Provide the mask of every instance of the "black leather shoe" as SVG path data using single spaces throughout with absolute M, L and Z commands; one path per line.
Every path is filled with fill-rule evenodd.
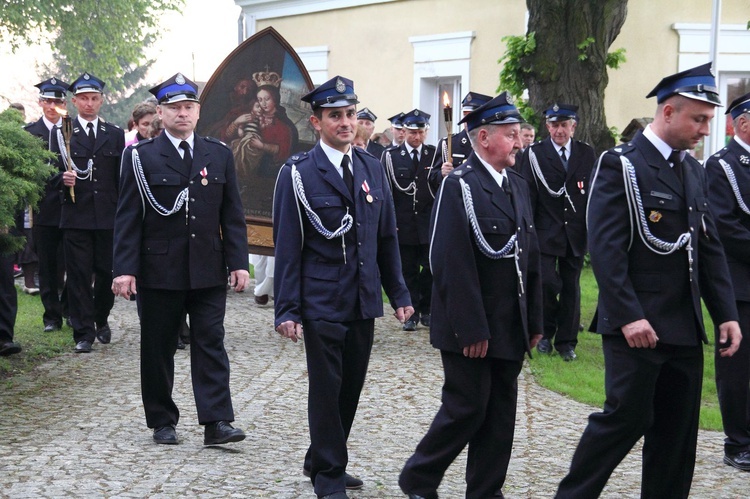
M 735 454 L 731 454 L 725 453 L 724 459 L 724 463 L 728 465 L 732 466 L 743 471 L 750 471 L 750 451 L 742 451 Z
M 575 353 L 574 349 L 570 348 L 571 349 L 565 350 L 560 352 L 560 355 L 564 361 L 569 362 L 573 361 L 578 357 Z
M 105 344 L 109 344 L 111 340 L 111 329 L 106 321 L 102 326 L 96 326 L 96 336 L 100 343 Z
M 261 305 L 265 305 L 269 302 L 269 296 L 270 295 L 267 294 L 259 296 L 254 296 L 254 300 L 256 304 Z
M 412 493 L 407 493 L 408 498 L 411 499 L 428 499 L 427 497 Z M 438 497 L 436 493 L 434 496 L 430 496 L 430 499 L 438 499 Z
M 179 350 L 185 350 L 186 346 L 182 338 L 178 336 L 177 345 L 176 349 L 177 348 Z
M 230 423 L 226 421 L 219 421 L 205 425 L 204 441 L 204 445 L 218 445 L 233 442 L 238 442 L 244 440 L 246 436 L 244 432 L 240 429 L 232 427 Z
M 173 425 L 168 425 L 155 428 L 153 432 L 153 440 L 158 444 L 174 445 L 178 444 L 178 440 L 175 428 Z
M 409 319 L 403 324 L 403 331 L 415 331 L 417 326 L 417 322 L 415 320 Z
M 537 343 L 536 348 L 539 353 L 544 354 L 550 354 L 552 351 L 552 347 L 551 343 L 549 339 L 543 338 Z
M 61 325 L 59 324 L 53 323 L 49 323 L 44 325 L 44 332 L 48 332 L 47 333 L 61 330 Z
M 75 347 L 75 353 L 90 353 L 92 350 L 92 342 L 85 340 L 78 342 Z
M 345 493 L 347 492 L 335 492 L 335 493 L 322 496 L 320 496 L 320 499 L 349 499 L 349 496 Z
M 360 490 L 363 486 L 363 482 L 361 479 L 354 477 L 347 473 L 345 473 L 345 488 L 348 490 Z M 310 470 L 303 467 L 303 476 L 310 478 L 311 474 Z
M 11 341 L 0 344 L 0 356 L 8 356 L 19 353 L 23 350 L 20 345 Z
M 423 314 L 421 317 L 420 321 L 422 325 L 429 328 L 430 326 L 431 318 L 430 314 Z

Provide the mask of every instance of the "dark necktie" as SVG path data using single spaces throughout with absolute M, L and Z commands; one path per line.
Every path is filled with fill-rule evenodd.
M 503 175 L 502 178 L 502 183 L 501 185 L 503 190 L 507 196 L 510 201 L 511 197 L 511 191 L 509 183 L 507 176 Z
M 345 154 L 342 160 L 341 165 L 343 172 L 343 179 L 346 186 L 353 199 L 354 197 L 354 186 L 353 175 L 350 169 L 351 158 Z
M 561 147 L 560 157 L 563 164 L 566 170 L 567 170 L 568 166 L 568 160 L 566 154 L 566 149 L 565 147 Z
M 668 160 L 672 165 L 673 170 L 676 175 L 681 183 L 683 180 L 683 173 L 681 156 L 681 152 L 678 150 L 673 150 L 668 159 Z
M 192 157 L 190 151 L 190 147 L 187 142 L 183 140 L 179 145 L 179 147 L 184 150 L 183 159 L 184 164 L 187 166 L 189 172 L 192 167 Z
M 417 149 L 413 149 L 412 152 L 412 156 L 413 166 L 416 172 L 417 168 L 418 170 L 419 162 L 419 153 Z
M 90 146 L 91 149 L 93 150 L 95 143 L 95 137 L 93 123 L 89 122 L 88 124 L 87 122 L 87 133 Z

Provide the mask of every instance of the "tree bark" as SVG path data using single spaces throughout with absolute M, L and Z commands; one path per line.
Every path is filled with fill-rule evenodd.
M 522 65 L 531 70 L 523 77 L 529 92 L 529 103 L 534 110 L 541 113 L 555 102 L 577 105 L 579 119 L 575 137 L 588 143 L 599 153 L 615 144 L 608 128 L 604 111 L 604 97 L 608 79 L 606 61 L 610 46 L 618 35 L 627 15 L 627 0 L 526 0 L 529 13 L 528 32 L 535 32 L 536 50 L 522 59 Z M 588 38 L 593 38 L 593 42 L 583 49 L 577 47 Z M 585 60 L 580 60 L 579 56 L 585 56 Z M 547 135 L 544 129 L 541 135 Z

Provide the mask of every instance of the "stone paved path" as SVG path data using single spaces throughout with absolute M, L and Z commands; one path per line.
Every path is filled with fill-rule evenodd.
M 178 351 L 175 396 L 182 413 L 178 430 L 180 446 L 155 446 L 145 423 L 140 400 L 138 362 L 138 325 L 134 304 L 118 298 L 110 323 L 114 332 L 111 345 L 97 345 L 90 355 L 69 354 L 44 364 L 28 375 L 18 376 L 0 385 L 0 497 L 20 498 L 57 497 L 87 497 L 314 498 L 311 485 L 301 474 L 302 457 L 308 444 L 306 416 L 306 374 L 303 346 L 282 339 L 272 330 L 272 307 L 254 305 L 251 293 L 230 294 L 226 324 L 226 342 L 232 366 L 232 388 L 237 424 L 249 434 L 246 441 L 221 447 L 203 447 L 201 427 L 197 424 L 190 382 L 187 351 Z M 426 430 L 439 405 L 442 372 L 438 353 L 428 345 L 426 329 L 405 335 L 392 316 L 376 321 L 376 338 L 368 378 L 350 440 L 350 472 L 366 481 L 364 489 L 349 494 L 354 499 L 403 497 L 396 484 L 399 471 Z M 510 498 L 551 497 L 566 470 L 589 413 L 594 409 L 538 387 L 525 367 L 519 382 L 518 422 L 514 452 L 504 493 Z M 701 431 L 692 498 L 742 498 L 750 496 L 750 476 L 722 464 L 722 434 Z M 603 498 L 639 497 L 640 448 L 636 448 L 613 474 Z M 463 456 L 450 468 L 439 491 L 442 498 L 463 498 L 463 470 L 465 463 Z

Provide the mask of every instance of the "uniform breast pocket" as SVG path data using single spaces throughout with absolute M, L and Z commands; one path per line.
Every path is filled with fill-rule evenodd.
M 147 239 L 142 242 L 141 252 L 142 254 L 159 255 L 163 255 L 168 253 L 169 249 L 169 240 L 165 239 Z
M 477 220 L 479 228 L 485 239 L 497 250 L 506 243 L 513 232 L 514 226 L 508 218 L 486 217 L 478 217 Z
M 213 204 L 220 203 L 223 198 L 223 190 L 226 183 L 226 178 L 224 172 L 212 172 L 208 170 L 206 177 L 200 179 L 200 193 L 202 198 L 206 203 Z M 207 185 L 204 185 L 203 180 L 207 181 Z
M 308 197 L 308 202 L 313 211 L 316 213 L 323 223 L 324 227 L 330 230 L 334 230 L 339 227 L 343 218 L 347 211 L 346 206 L 342 197 L 338 195 L 328 194 L 329 195 L 314 196 Z
M 161 173 L 157 174 L 149 174 L 149 185 L 151 188 L 155 188 L 159 186 L 176 186 L 180 185 L 180 175 L 175 173 Z
M 116 150 L 112 150 L 106 149 L 101 153 L 106 157 L 110 157 L 119 158 L 121 153 Z
M 696 197 L 695 200 L 695 209 L 699 212 L 708 212 L 709 210 L 709 205 L 708 198 L 704 197 Z
M 677 198 L 671 194 L 651 191 L 653 192 L 643 196 L 643 213 L 647 221 L 648 227 L 654 236 L 669 241 L 674 241 L 686 228 L 686 219 L 684 213 L 682 200 Z

